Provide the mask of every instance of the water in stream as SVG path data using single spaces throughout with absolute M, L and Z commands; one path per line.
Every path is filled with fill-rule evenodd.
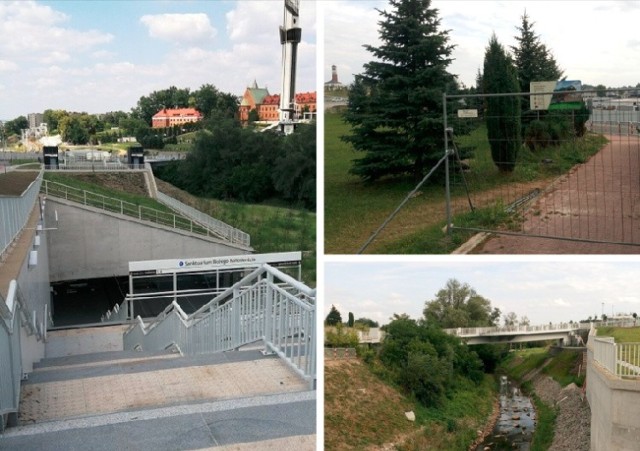
M 500 414 L 493 431 L 476 449 L 477 451 L 490 450 L 512 450 L 529 451 L 532 437 L 536 422 L 536 413 L 530 398 L 522 394 L 518 386 L 509 380 L 503 375 L 500 380 Z

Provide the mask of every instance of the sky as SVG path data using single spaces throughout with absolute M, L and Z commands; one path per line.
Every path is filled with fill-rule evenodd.
M 506 47 L 517 44 L 514 36 L 519 34 L 515 27 L 521 25 L 521 18 L 525 10 L 542 42 L 550 49 L 569 80 L 580 80 L 586 84 L 603 84 L 608 87 L 633 86 L 640 82 L 638 63 L 640 59 L 640 37 L 637 32 L 640 21 L 640 4 L 637 0 L 625 1 L 564 1 L 560 0 L 520 1 L 491 1 L 433 0 L 432 6 L 440 10 L 441 29 L 449 30 L 450 44 L 457 45 L 452 55 L 455 60 L 449 67 L 450 72 L 457 75 L 466 86 L 474 86 L 478 69 L 482 68 L 485 50 L 491 35 L 495 32 L 499 42 Z M 379 45 L 378 34 L 379 13 L 373 8 L 390 10 L 388 0 L 332 1 L 323 1 L 325 20 L 325 55 L 323 73 L 325 82 L 331 79 L 331 64 L 337 65 L 339 80 L 346 85 L 353 81 L 353 75 L 363 72 L 363 64 L 372 60 L 372 55 L 363 48 L 362 44 Z
M 432 257 L 430 262 L 420 258 L 384 256 L 373 261 L 357 262 L 347 260 L 326 262 L 324 268 L 324 317 L 328 314 L 332 304 L 339 310 L 345 322 L 350 311 L 356 318 L 365 317 L 386 325 L 394 313 L 405 313 L 415 319 L 421 318 L 426 301 L 432 301 L 450 278 L 468 284 L 480 295 L 490 300 L 493 307 L 498 307 L 502 313 L 515 312 L 518 317 L 527 316 L 533 325 L 583 320 L 596 315 L 640 312 L 640 261 L 619 257 L 610 260 L 590 259 L 585 256 L 569 258 L 549 257 L 540 258 L 511 256 L 506 259 L 496 255 L 491 259 L 455 260 L 450 257 Z
M 211 84 L 221 91 L 241 95 L 255 79 L 260 87 L 266 86 L 272 94 L 281 92 L 281 48 L 278 29 L 283 22 L 284 0 L 254 1 L 148 1 L 0 1 L 0 119 L 9 120 L 30 113 L 53 109 L 94 113 L 122 110 L 128 112 L 135 106 L 140 97 L 173 86 L 195 90 L 206 84 Z M 316 2 L 302 0 L 300 7 L 300 25 L 302 29 L 302 41 L 298 48 L 297 92 L 314 91 L 316 87 Z

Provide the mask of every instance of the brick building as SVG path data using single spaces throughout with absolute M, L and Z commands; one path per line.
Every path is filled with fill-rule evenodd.
M 156 113 L 152 118 L 152 128 L 163 128 L 186 123 L 197 122 L 203 119 L 203 116 L 200 112 L 193 108 L 189 108 L 167 109 L 165 108 Z
M 275 122 L 279 120 L 279 114 L 280 94 L 271 95 L 266 88 L 259 88 L 254 80 L 253 86 L 247 87 L 241 101 L 238 112 L 239 119 L 243 122 L 248 122 L 250 111 L 255 110 L 258 116 L 258 121 Z M 297 93 L 295 97 L 296 106 L 298 114 L 301 118 L 303 112 L 316 113 L 316 92 Z

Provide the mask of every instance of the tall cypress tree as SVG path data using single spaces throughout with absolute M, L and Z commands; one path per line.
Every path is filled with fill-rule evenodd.
M 455 77 L 446 71 L 454 45 L 449 45 L 448 31 L 440 30 L 440 21 L 437 9 L 431 8 L 431 0 L 390 0 L 391 11 L 378 11 L 381 16 L 379 35 L 382 43 L 379 47 L 363 45 L 376 59 L 364 65 L 365 72 L 357 76 L 350 92 L 348 108 L 344 118 L 352 127 L 351 134 L 341 138 L 347 142 L 351 143 L 355 150 L 366 153 L 364 157 L 355 160 L 350 172 L 359 176 L 366 181 L 373 181 L 387 175 L 411 174 L 418 180 L 442 156 L 444 147 L 442 111 L 442 95 L 448 88 L 455 89 Z
M 486 109 L 485 114 L 487 125 L 488 137 L 493 161 L 501 172 L 511 172 L 515 167 L 518 151 L 521 145 L 520 102 L 520 97 L 516 95 L 512 96 L 499 96 L 493 97 L 489 95 L 486 99 Z M 503 46 L 499 43 L 495 34 L 491 38 L 485 54 L 483 77 L 483 90 L 484 94 L 501 93 L 513 93 L 518 92 L 519 85 L 516 75 L 516 71 L 510 56 L 506 52 Z
M 524 14 L 521 18 L 522 22 L 520 27 L 516 27 L 520 34 L 519 36 L 514 36 L 519 45 L 511 46 L 518 74 L 518 78 L 521 92 L 529 92 L 530 81 L 548 81 L 559 80 L 563 73 L 558 66 L 556 61 L 550 50 L 540 41 L 540 37 L 536 35 L 533 29 L 534 23 L 530 22 L 525 10 Z

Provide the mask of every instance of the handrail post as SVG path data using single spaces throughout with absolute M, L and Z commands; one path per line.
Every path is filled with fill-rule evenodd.
M 265 309 L 265 335 L 264 339 L 265 345 L 265 349 L 264 353 L 266 354 L 271 352 L 266 344 L 273 341 L 272 331 L 273 325 L 273 291 L 272 287 L 273 281 L 273 275 L 271 272 L 267 272 L 266 296 Z

